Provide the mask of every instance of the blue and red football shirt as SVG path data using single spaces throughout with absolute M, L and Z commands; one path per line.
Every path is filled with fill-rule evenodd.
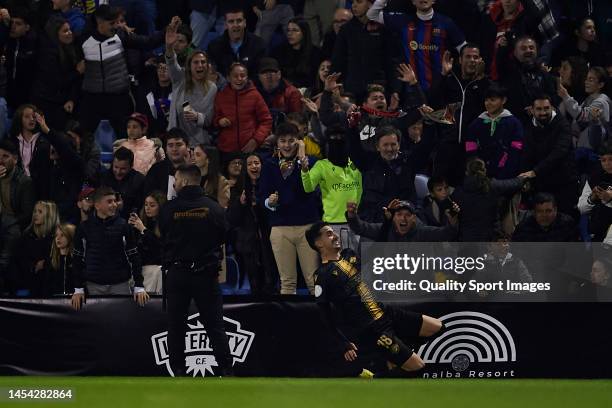
M 449 17 L 436 13 L 431 20 L 423 21 L 415 15 L 393 12 L 384 12 L 384 24 L 391 29 L 400 32 L 404 53 L 418 79 L 422 89 L 428 90 L 431 85 L 434 75 L 440 75 L 442 68 L 442 59 L 445 51 L 459 46 L 465 43 L 465 37 L 463 33 Z

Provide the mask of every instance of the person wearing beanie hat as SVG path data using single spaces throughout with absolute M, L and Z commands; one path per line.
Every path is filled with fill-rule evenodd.
M 150 168 L 156 163 L 165 160 L 165 154 L 161 142 L 158 138 L 148 139 L 147 134 L 149 122 L 147 116 L 141 113 L 134 112 L 128 117 L 127 124 L 127 139 L 120 139 L 115 142 L 114 147 L 114 151 L 120 147 L 126 147 L 134 153 L 134 163 L 133 168 L 145 176 Z

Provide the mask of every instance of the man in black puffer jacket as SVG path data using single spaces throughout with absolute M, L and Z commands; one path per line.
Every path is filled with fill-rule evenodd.
M 141 306 L 145 304 L 150 296 L 144 291 L 141 258 L 137 248 L 137 241 L 134 229 L 122 218 L 116 215 L 117 210 L 116 193 L 109 187 L 99 187 L 94 194 L 95 215 L 78 226 L 74 237 L 73 266 L 75 292 L 72 297 L 72 304 L 75 309 L 79 310 L 85 298 L 84 288 L 87 287 L 89 295 L 129 295 L 131 291 L 129 281 L 132 277 L 134 281 L 134 298 Z

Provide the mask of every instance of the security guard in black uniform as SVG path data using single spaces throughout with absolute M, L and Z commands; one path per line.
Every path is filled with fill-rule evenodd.
M 165 204 L 160 213 L 160 230 L 163 242 L 164 265 L 167 271 L 165 282 L 165 290 L 169 320 L 168 341 L 171 368 L 175 376 L 185 375 L 185 345 L 186 323 L 190 301 L 194 300 L 200 313 L 200 320 L 204 326 L 211 343 L 218 366 L 215 375 L 232 375 L 232 358 L 230 354 L 227 336 L 224 329 L 222 296 L 218 281 L 221 246 L 224 242 L 228 227 L 223 208 L 216 202 L 204 195 L 203 189 L 199 185 L 201 177 L 199 169 L 194 165 L 185 165 L 178 168 L 175 175 L 175 189 L 178 194 L 177 198 Z

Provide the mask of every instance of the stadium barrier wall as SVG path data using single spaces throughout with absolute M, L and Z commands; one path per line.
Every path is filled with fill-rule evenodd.
M 610 327 L 611 303 L 439 303 L 402 304 L 408 309 L 442 318 L 447 327 L 447 332 L 436 340 L 417 348 L 427 365 L 420 376 L 429 378 L 612 378 L 612 331 Z M 129 298 L 90 298 L 82 311 L 71 310 L 68 299 L 30 300 L 0 299 L 0 375 L 170 376 L 166 337 L 166 315 L 161 308 L 161 299 L 155 298 L 144 307 L 139 307 Z M 243 299 L 228 299 L 223 309 L 237 376 L 261 376 L 324 377 L 349 375 L 355 369 L 342 361 L 342 353 L 322 325 L 316 305 L 307 298 L 300 300 L 246 303 Z M 189 319 L 186 340 L 186 362 L 191 375 L 213 376 L 216 366 L 205 330 L 197 321 L 197 312 L 194 308 Z M 355 364 L 374 369 L 364 345 L 360 350 L 361 359 Z

